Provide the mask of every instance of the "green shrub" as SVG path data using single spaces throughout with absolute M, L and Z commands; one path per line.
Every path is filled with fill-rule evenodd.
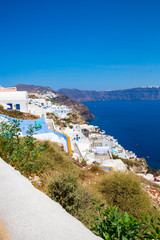
M 86 160 L 84 159 L 81 160 L 81 165 L 85 167 L 86 166 L 87 166 Z
M 99 191 L 102 195 L 105 200 L 109 205 L 113 206 L 115 205 L 119 207 L 123 212 L 126 211 L 136 217 L 140 217 L 141 214 L 144 213 L 151 211 L 151 202 L 149 196 L 143 191 L 140 180 L 139 179 L 136 175 L 132 174 L 122 173 L 118 172 L 120 173 L 114 173 L 106 174 L 102 179 L 97 185 Z
M 83 188 L 77 180 L 77 178 L 74 173 L 70 174 L 61 174 L 55 177 L 48 186 L 48 194 L 52 199 L 56 201 L 67 211 L 81 221 L 87 226 L 90 227 L 91 225 L 92 220 L 96 213 L 96 208 L 92 205 L 92 201 L 93 197 L 91 193 Z
M 160 227 L 159 229 L 160 223 L 160 217 L 159 217 L 160 215 L 158 211 L 158 216 L 153 216 L 150 212 L 149 216 L 147 215 L 142 216 L 141 218 L 142 238 L 140 239 L 160 239 Z
M 70 213 L 73 214 L 77 212 L 79 207 L 80 207 L 80 203 L 79 186 L 76 177 L 70 175 L 66 175 L 62 174 L 63 175 L 60 175 L 53 180 L 49 186 L 49 196 L 54 200 L 58 202 L 64 208 Z
M 114 240 L 118 239 L 123 240 L 131 240 L 140 239 L 147 240 L 145 239 L 155 240 L 160 239 L 160 227 L 159 229 L 160 222 L 160 218 L 156 216 L 153 217 L 151 213 L 149 215 L 142 215 L 140 220 L 138 220 L 131 215 L 130 216 L 127 212 L 123 213 L 117 209 L 119 208 L 115 206 L 102 210 L 103 204 L 100 205 L 97 201 L 94 201 L 93 204 L 97 204 L 97 209 L 99 213 L 98 216 L 93 219 L 94 224 L 91 229 L 92 231 L 101 237 L 106 240 Z
M 70 123 L 71 121 L 71 119 L 70 118 L 66 118 L 63 120 L 67 123 Z
M 90 169 L 91 172 L 95 173 L 102 172 L 103 171 L 101 167 L 99 165 L 95 164 L 93 164 Z
M 13 120 L 13 122 L 1 122 L 0 125 L 0 156 L 7 162 L 13 166 L 21 172 L 26 174 L 37 173 L 39 172 L 39 164 L 35 162 L 35 161 L 44 149 L 45 148 L 41 145 L 37 145 L 33 137 L 34 131 L 38 128 L 33 126 L 29 126 L 27 133 L 28 134 L 25 138 L 20 138 L 20 134 L 19 133 L 21 130 L 19 126 L 20 126 L 20 121 L 16 120 Z
M 132 215 L 128 215 L 126 211 L 123 215 L 121 211 L 118 211 L 118 207 L 114 206 L 114 208 L 110 207 L 102 212 L 101 211 L 101 206 L 98 208 L 99 212 L 99 216 L 95 218 L 94 219 L 94 225 L 92 228 L 93 231 L 101 237 L 106 240 L 133 240 L 137 239 L 137 237 L 140 237 L 140 222 L 138 222 Z

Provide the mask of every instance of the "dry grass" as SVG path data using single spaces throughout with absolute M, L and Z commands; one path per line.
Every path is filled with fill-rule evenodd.
M 75 172 L 80 168 L 75 165 L 73 160 L 68 154 L 63 151 L 62 151 L 61 147 L 57 144 L 49 141 L 44 141 L 46 142 L 41 142 L 45 147 L 45 149 L 40 156 L 36 161 L 39 163 L 41 171 L 41 173 L 45 173 L 49 171 L 53 171 L 56 172 L 56 171 L 60 172 L 67 171 L 75 171 Z
M 56 179 L 63 174 L 68 175 L 74 176 L 77 180 L 76 180 L 81 190 L 78 192 L 80 200 L 82 199 L 81 203 L 82 205 L 74 215 L 78 219 L 90 229 L 92 221 L 96 214 L 95 206 L 92 205 L 92 201 L 94 198 L 98 198 L 91 189 L 89 191 L 89 187 L 92 182 L 97 182 L 105 173 L 98 168 L 94 169 L 94 171 L 86 169 L 87 168 L 82 168 L 75 164 L 73 159 L 66 153 L 62 151 L 61 147 L 55 143 L 47 141 L 43 142 L 46 149 L 42 152 L 41 156 L 37 160 L 37 161 L 41 170 L 40 174 L 43 181 L 43 185 L 41 189 L 45 194 L 50 195 L 48 186 Z
M 8 110 L 4 109 L 2 105 L 0 105 L 0 114 L 14 118 L 23 119 L 35 120 L 39 118 L 39 116 L 33 115 L 28 113 L 24 113 L 17 110 Z
M 90 228 L 92 219 L 97 215 L 96 209 L 92 204 L 92 199 L 96 199 L 101 201 L 101 202 L 105 203 L 105 207 L 116 204 L 121 211 L 126 211 L 130 214 L 134 215 L 135 217 L 139 217 L 141 213 L 149 213 L 150 211 L 154 212 L 149 196 L 143 191 L 141 178 L 133 174 L 117 173 L 107 173 L 98 166 L 94 166 L 90 168 L 82 168 L 75 164 L 71 156 L 64 152 L 61 147 L 57 144 L 49 141 L 36 141 L 41 143 L 45 146 L 45 150 L 41 154 L 36 161 L 39 165 L 40 170 L 39 174 L 43 181 L 41 189 L 45 194 L 49 195 L 49 191 L 48 186 L 59 176 L 65 174 L 65 175 L 69 174 L 76 177 L 78 183 L 81 189 L 81 194 L 79 191 L 79 197 L 84 199 L 82 206 L 74 216 L 80 220 L 85 225 Z

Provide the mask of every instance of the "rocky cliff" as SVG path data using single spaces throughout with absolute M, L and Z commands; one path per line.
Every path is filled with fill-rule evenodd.
M 140 87 L 142 88 L 137 88 L 121 90 L 105 91 L 90 91 L 86 90 L 70 89 L 60 89 L 58 92 L 70 98 L 81 102 L 90 101 L 103 101 L 122 100 L 160 100 L 160 87 Z
M 54 93 L 56 94 L 56 98 L 53 98 L 52 100 L 60 105 L 65 105 L 67 106 L 78 114 L 83 119 L 81 119 L 82 121 L 87 120 L 94 118 L 93 114 L 89 111 L 88 107 L 87 107 L 83 104 L 75 100 L 73 100 L 68 97 L 63 95 L 63 94 L 56 92 L 49 87 L 44 87 L 35 85 L 31 85 L 19 84 L 14 87 L 17 87 L 17 90 L 22 91 L 26 91 L 30 93 L 37 93 L 41 94 L 50 93 Z

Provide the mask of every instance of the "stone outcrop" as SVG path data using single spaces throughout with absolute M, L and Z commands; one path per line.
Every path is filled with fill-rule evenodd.
M 152 186 L 148 185 L 145 185 L 144 188 L 144 190 L 148 193 L 152 200 L 155 206 L 159 209 L 160 207 L 160 192 L 158 191 L 157 190 L 157 189 Z
M 57 98 L 54 100 L 56 100 L 58 104 L 62 105 L 63 104 L 67 106 L 74 111 L 79 113 L 79 114 L 83 120 L 87 120 L 95 118 L 94 117 L 94 115 L 89 111 L 88 107 L 81 103 L 77 101 L 71 99 L 61 94 L 59 94 Z
M 123 159 L 123 162 L 127 165 L 128 169 L 129 170 L 130 170 L 136 173 L 141 173 L 146 174 L 148 170 L 148 166 L 146 161 L 145 158 L 137 158 L 133 159 L 129 159 L 131 160 Z
M 47 196 L 43 193 L 35 188 L 30 182 L 30 181 L 23 176 L 17 171 L 1 159 L 0 160 L 0 218 L 3 222 L 5 224 L 5 228 L 9 233 L 11 237 L 11 240 L 74 240 L 100 240 L 100 238 L 96 236 L 91 232 L 79 221 L 66 212 L 60 205 L 52 200 Z
M 147 173 L 153 174 L 153 176 L 156 176 L 154 177 L 159 176 L 160 176 L 160 169 L 157 170 L 153 169 L 148 169 Z

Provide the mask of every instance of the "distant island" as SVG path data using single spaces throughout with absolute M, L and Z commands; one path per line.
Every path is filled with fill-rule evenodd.
M 129 100 L 127 101 L 134 100 L 160 100 L 160 87 L 158 86 L 150 86 L 148 87 L 141 87 L 129 89 L 119 90 L 99 91 L 88 90 L 68 89 L 63 88 L 58 91 L 60 93 L 71 99 L 72 99 L 76 100 L 80 102 L 99 101 L 104 101 L 123 100 Z

